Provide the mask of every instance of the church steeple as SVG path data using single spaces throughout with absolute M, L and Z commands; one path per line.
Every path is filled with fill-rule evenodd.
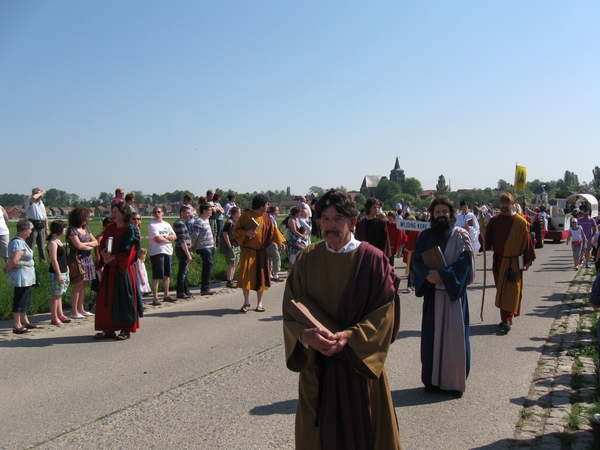
M 405 179 L 404 171 L 400 168 L 399 159 L 398 155 L 397 157 L 396 155 L 395 165 L 393 170 L 391 170 L 390 175 L 390 181 L 396 182 L 400 187 L 402 190 Z

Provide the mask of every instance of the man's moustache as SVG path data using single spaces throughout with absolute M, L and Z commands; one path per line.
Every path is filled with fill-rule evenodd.
M 340 236 L 340 232 L 335 230 L 329 230 L 325 231 L 325 236 L 327 236 L 331 234 L 335 235 L 336 236 Z

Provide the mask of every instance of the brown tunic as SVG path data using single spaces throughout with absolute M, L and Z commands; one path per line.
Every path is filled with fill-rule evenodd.
M 287 366 L 291 370 L 299 372 L 299 396 L 296 417 L 296 449 L 316 450 L 321 449 L 321 428 L 322 418 L 319 414 L 319 367 L 316 359 L 327 358 L 310 348 L 306 349 L 297 339 L 306 327 L 292 318 L 285 309 L 291 299 L 300 300 L 306 296 L 316 303 L 332 318 L 338 318 L 342 298 L 355 268 L 358 250 L 341 254 L 329 252 L 322 242 L 308 247 L 300 253 L 287 283 L 283 302 L 284 334 Z M 395 325 L 395 308 L 392 294 L 387 302 L 375 310 L 365 315 L 359 322 L 344 329 L 349 336 L 346 352 L 355 370 L 361 374 L 367 387 L 370 414 L 368 426 L 371 430 L 372 440 L 367 447 L 376 450 L 400 449 L 400 441 L 394 407 L 384 366 Z M 354 424 L 357 412 L 350 410 L 345 412 Z M 348 397 L 359 394 L 355 392 L 346 392 Z M 347 449 L 364 448 L 358 445 Z M 381 283 L 388 282 L 381 276 Z

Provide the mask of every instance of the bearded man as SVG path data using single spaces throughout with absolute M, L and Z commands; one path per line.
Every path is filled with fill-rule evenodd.
M 528 269 L 536 257 L 531 235 L 529 222 L 520 215 L 513 212 L 514 199 L 511 194 L 506 192 L 500 195 L 500 213 L 492 217 L 486 227 L 481 227 L 480 232 L 481 240 L 486 239 L 486 248 L 493 249 L 493 261 L 492 270 L 497 290 L 495 302 L 496 307 L 500 308 L 501 321 L 498 326 L 505 332 L 511 331 L 514 317 L 520 315 L 523 286 L 523 271 Z
M 384 365 L 390 345 L 397 335 L 399 326 L 399 300 L 397 292 L 399 280 L 385 255 L 378 249 L 366 242 L 357 241 L 352 233 L 357 221 L 356 205 L 343 191 L 330 190 L 317 201 L 315 212 L 323 233 L 324 241 L 308 246 L 299 253 L 286 285 L 283 306 L 283 322 L 287 369 L 299 372 L 299 396 L 296 414 L 296 450 L 340 449 L 349 450 L 400 450 L 400 443 L 397 421 Z M 287 310 L 292 299 L 304 304 L 311 304 L 337 324 L 339 331 L 309 326 L 295 319 Z
M 429 209 L 431 227 L 422 232 L 415 246 L 413 268 L 416 297 L 424 297 L 421 340 L 422 381 L 427 392 L 448 391 L 458 399 L 463 395 L 470 369 L 469 312 L 467 293 L 467 285 L 472 283 L 474 276 L 474 254 L 469 232 L 455 225 L 454 204 L 445 196 L 439 196 L 431 202 Z M 440 268 L 428 267 L 424 260 L 423 253 L 438 246 L 445 259 L 446 267 Z

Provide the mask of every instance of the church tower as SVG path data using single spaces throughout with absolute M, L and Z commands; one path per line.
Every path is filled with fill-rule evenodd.
M 402 189 L 403 189 L 405 178 L 404 170 L 401 169 L 399 163 L 399 159 L 397 155 L 394 168 L 390 173 L 390 181 L 396 182 L 400 187 Z

